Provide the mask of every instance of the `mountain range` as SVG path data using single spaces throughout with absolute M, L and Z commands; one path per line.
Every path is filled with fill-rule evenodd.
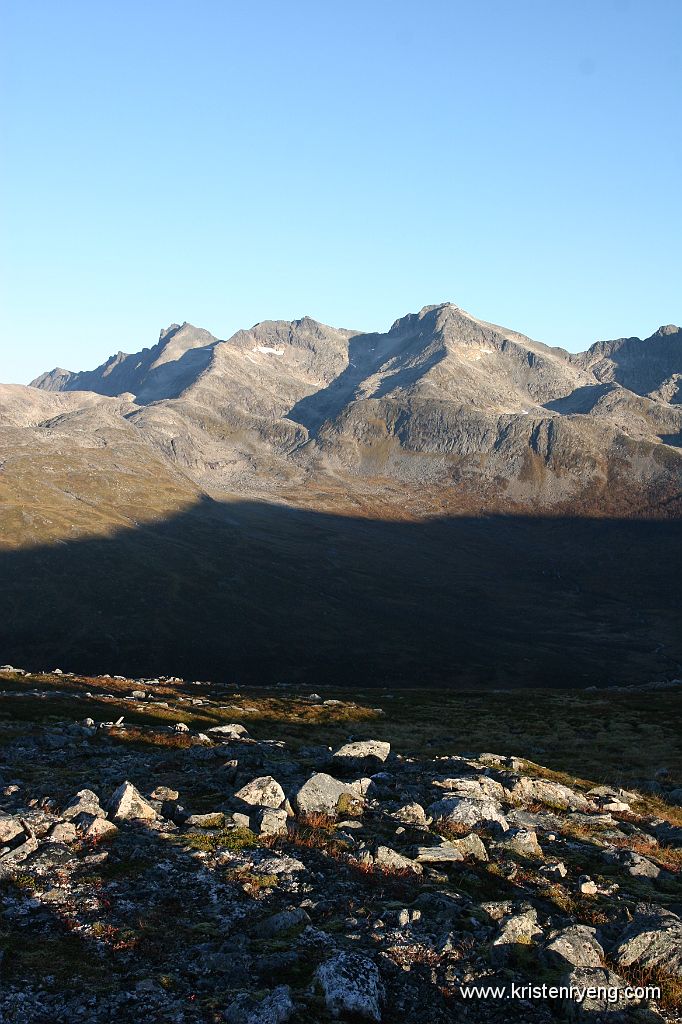
M 448 684 L 644 681 L 682 669 L 679 599 L 682 442 L 682 331 L 662 326 L 651 337 L 599 342 L 581 354 L 568 353 L 483 321 L 447 302 L 400 318 L 384 334 L 334 328 L 312 320 L 266 321 L 222 341 L 187 323 L 163 330 L 156 345 L 133 354 L 120 352 L 92 371 L 53 369 L 26 386 L 0 384 L 0 574 L 0 643 L 5 659 L 36 667 L 60 660 L 79 670 L 229 675 L 254 681 L 333 678 Z
M 94 371 L 72 372 L 58 368 L 38 377 L 27 391 L 2 394 L 5 418 L 65 435 L 114 427 L 131 430 L 157 459 L 179 470 L 206 493 L 280 494 L 290 500 L 311 487 L 353 489 L 378 495 L 417 490 L 409 501 L 428 514 L 423 488 L 432 489 L 437 508 L 472 511 L 546 510 L 662 514 L 679 499 L 682 434 L 682 331 L 674 326 L 662 327 L 649 338 L 600 342 L 578 355 L 532 341 L 521 334 L 480 321 L 449 303 L 400 318 L 384 335 L 331 328 L 306 317 L 295 322 L 266 321 L 222 341 L 187 323 L 163 330 L 156 346 L 131 355 L 120 352 Z M 96 403 L 93 394 L 111 399 Z

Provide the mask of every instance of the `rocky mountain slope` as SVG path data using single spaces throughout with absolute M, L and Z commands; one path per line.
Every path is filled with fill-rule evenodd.
M 400 318 L 384 335 L 329 328 L 312 320 L 264 322 L 223 342 L 188 324 L 164 330 L 157 345 L 134 355 L 117 354 L 96 370 L 76 373 L 57 369 L 34 380 L 34 390 L 71 394 L 72 411 L 45 422 L 36 411 L 35 425 L 69 434 L 84 427 L 79 419 L 83 404 L 94 414 L 91 393 L 120 399 L 117 413 L 150 449 L 214 496 L 227 492 L 279 495 L 289 500 L 308 500 L 312 490 L 353 490 L 391 498 L 392 487 L 420 495 L 428 484 L 434 501 L 456 511 L 573 511 L 663 514 L 678 507 L 682 434 L 679 382 L 682 369 L 682 333 L 675 327 L 663 327 L 650 338 L 601 342 L 577 356 L 537 343 L 515 332 L 480 321 L 449 303 Z M 13 394 L 2 394 L 4 417 L 12 419 Z M 434 511 L 418 501 L 421 515 Z

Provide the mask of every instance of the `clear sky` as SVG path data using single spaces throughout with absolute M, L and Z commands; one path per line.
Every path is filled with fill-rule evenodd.
M 601 338 L 650 334 L 661 324 L 682 320 L 682 3 L 678 0 L 246 0 L 1 0 L 2 171 L 0 381 L 24 382 L 53 365 L 89 369 L 117 350 L 132 351 L 154 344 L 162 327 L 186 319 L 222 337 L 262 319 L 310 316 L 340 327 L 385 330 L 398 315 L 450 299 L 476 315 L 576 351 Z

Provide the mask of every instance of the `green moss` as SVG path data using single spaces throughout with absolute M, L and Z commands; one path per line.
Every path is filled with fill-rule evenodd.
M 237 852 L 246 849 L 254 848 L 263 844 L 257 835 L 247 828 L 236 827 L 234 828 L 224 828 L 216 832 L 190 832 L 178 837 L 176 841 L 195 850 L 207 852 L 214 852 L 221 849 Z

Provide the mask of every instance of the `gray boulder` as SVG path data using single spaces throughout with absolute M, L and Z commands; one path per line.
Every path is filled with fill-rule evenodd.
M 682 920 L 672 912 L 652 904 L 639 904 L 636 909 L 635 917 L 623 934 L 614 956 L 621 967 L 630 967 L 634 965 L 644 969 L 659 968 L 676 977 L 682 977 Z
M 336 1019 L 353 1015 L 357 1018 L 377 1022 L 381 1021 L 381 1007 L 384 997 L 384 991 L 376 965 L 369 959 L 359 954 L 351 953 L 340 953 L 325 962 L 318 968 L 315 976 L 324 996 L 327 1009 L 331 1016 Z
M 604 962 L 604 950 L 595 937 L 596 929 L 583 925 L 578 924 L 553 933 L 549 937 L 544 949 L 545 958 L 549 964 L 559 967 L 570 965 L 574 967 L 601 967 Z
M 504 963 L 515 950 L 519 946 L 525 947 L 534 945 L 536 938 L 542 937 L 542 930 L 538 923 L 537 912 L 533 907 L 521 912 L 512 914 L 503 918 L 500 931 L 493 943 L 491 950 L 491 955 L 494 962 L 499 964 Z
M 362 798 L 357 788 L 351 784 L 342 782 L 325 773 L 316 773 L 302 785 L 294 795 L 293 800 L 298 813 L 304 815 L 319 813 L 334 816 L 341 810 L 345 815 L 354 805 L 361 806 Z
M 114 792 L 109 803 L 109 814 L 114 821 L 131 820 L 142 820 L 151 821 L 157 819 L 157 813 L 151 804 L 143 797 L 132 783 L 125 781 Z
M 498 824 L 503 831 L 507 830 L 509 826 L 498 802 L 491 799 L 474 799 L 451 796 L 435 802 L 427 810 L 434 820 L 440 819 L 447 824 L 468 826 L 472 828 L 479 825 Z
M 579 811 L 587 813 L 596 809 L 594 804 L 583 795 L 562 784 L 543 779 L 522 777 L 516 781 L 511 790 L 512 799 L 521 803 L 529 803 L 538 802 L 555 809 Z
M 285 794 L 279 783 L 271 776 L 263 776 L 252 780 L 235 793 L 235 797 L 247 804 L 260 807 L 279 808 L 284 804 Z
M 333 762 L 344 770 L 370 770 L 379 766 L 385 762 L 390 752 L 390 743 L 378 740 L 365 740 L 345 744 L 333 753 Z

